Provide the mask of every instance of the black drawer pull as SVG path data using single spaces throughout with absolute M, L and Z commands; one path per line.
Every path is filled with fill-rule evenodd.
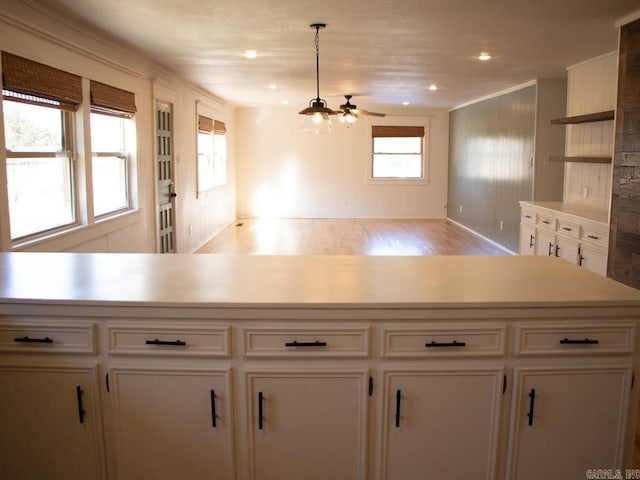
M 83 401 L 82 396 L 84 392 L 83 391 L 80 386 L 76 386 L 76 393 L 78 410 L 79 420 L 80 424 L 84 423 L 84 417 L 86 413 L 83 406 Z
M 574 340 L 576 339 L 570 339 L 565 337 L 565 338 L 560 340 L 559 343 L 562 344 L 577 344 L 592 345 L 599 344 L 599 340 L 595 339 L 589 339 L 589 338 Z
M 532 233 L 530 236 L 530 248 L 534 247 L 534 236 Z
M 574 229 L 567 227 L 562 227 L 563 230 L 567 231 L 571 231 Z
M 287 347 L 325 347 L 327 346 L 327 342 L 319 341 L 317 340 L 313 342 L 300 342 L 296 341 L 290 342 L 286 342 L 285 345 Z
M 396 405 L 395 420 L 395 424 L 396 428 L 400 428 L 400 415 L 401 395 L 401 390 L 397 390 L 396 395 Z
M 29 343 L 47 343 L 45 344 L 53 343 L 52 339 L 48 337 L 42 338 L 31 338 L 27 336 L 22 337 L 14 338 L 14 342 Z
M 599 237 L 597 236 L 591 235 L 587 235 L 588 238 L 595 240 L 599 239 Z
M 534 411 L 535 393 L 535 389 L 531 389 L 530 393 L 529 394 L 530 400 L 529 411 L 527 414 L 528 419 L 529 417 L 528 424 L 530 426 L 534 425 L 533 424 Z
M 430 343 L 426 343 L 425 346 L 426 348 L 443 347 L 464 347 L 466 346 L 466 342 L 459 342 L 455 340 L 452 342 L 437 342 L 433 341 Z
M 263 392 L 259 391 L 261 392 L 258 392 L 258 426 L 259 430 L 263 430 Z
M 525 218 L 530 219 L 533 217 L 530 215 L 525 215 L 524 214 Z
M 215 395 L 215 391 L 210 389 L 211 414 L 212 422 L 212 427 L 216 429 L 216 414 Z
M 166 346 L 164 345 L 173 346 L 185 346 L 186 342 L 180 340 L 170 341 L 164 341 L 157 339 L 153 340 L 147 340 L 146 339 L 145 344 L 150 345 L 161 345 Z
M 550 223 L 550 221 L 545 220 L 541 220 L 541 224 L 542 223 L 549 225 Z

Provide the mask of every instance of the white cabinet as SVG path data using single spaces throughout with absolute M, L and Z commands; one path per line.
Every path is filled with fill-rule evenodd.
M 381 480 L 411 480 L 455 478 L 496 479 L 496 462 L 498 431 L 504 372 L 500 369 L 447 369 L 429 370 L 426 366 L 424 370 L 396 370 L 384 372 L 384 413 L 382 430 Z
M 155 480 L 185 478 L 196 480 L 232 479 L 234 468 L 232 425 L 232 401 L 229 374 L 228 370 L 199 369 L 191 368 L 116 367 L 109 370 L 110 396 L 113 410 L 118 479 L 122 480 L 155 479 Z
M 516 374 L 516 391 L 514 396 L 511 426 L 509 479 L 520 480 L 547 478 L 571 479 L 584 478 L 587 470 L 595 468 L 614 469 L 622 467 L 622 461 L 627 405 L 631 379 L 631 366 L 623 367 L 606 367 L 551 369 L 519 368 Z
M 305 370 L 287 372 L 279 369 L 272 372 L 247 372 L 247 396 L 249 426 L 250 476 L 251 480 L 277 480 L 303 478 L 307 480 L 366 480 L 367 416 L 367 372 L 347 369 L 335 369 L 324 371 Z
M 520 255 L 527 255 L 533 254 L 559 257 L 602 275 L 606 275 L 607 263 L 608 231 L 608 225 L 605 220 L 606 214 L 569 206 L 558 202 L 521 202 Z
M 34 480 L 48 479 L 55 480 L 106 479 L 103 454 L 101 410 L 97 382 L 97 369 L 96 365 L 48 366 L 43 364 L 36 366 L 0 365 L 0 477 L 7 479 Z

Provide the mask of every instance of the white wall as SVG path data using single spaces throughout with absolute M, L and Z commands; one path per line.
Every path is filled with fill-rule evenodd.
M 267 216 L 292 218 L 442 218 L 446 216 L 448 146 L 448 111 L 444 109 L 397 109 L 366 107 L 372 111 L 383 111 L 389 115 L 384 120 L 388 123 L 392 115 L 430 116 L 429 159 L 429 184 L 410 186 L 388 185 L 375 185 L 367 182 L 367 164 L 371 159 L 368 139 L 371 135 L 370 120 L 376 117 L 360 117 L 357 123 L 347 128 L 334 118 L 334 132 L 331 136 L 300 133 L 303 117 L 297 113 L 301 108 L 285 106 L 268 108 L 238 108 L 236 112 L 237 146 L 237 214 L 239 218 L 257 218 Z
M 594 58 L 568 68 L 567 99 L 567 116 L 573 116 L 616 109 L 617 76 L 617 51 L 612 53 Z M 570 162 L 565 164 L 564 202 L 585 207 L 608 211 L 611 195 L 612 169 L 611 164 L 591 164 Z M 601 122 L 580 124 L 566 126 L 566 156 L 612 156 L 614 140 L 614 120 Z M 588 192 L 585 198 L 585 186 Z
M 234 132 L 234 108 L 221 100 L 186 83 L 175 75 L 136 53 L 130 48 L 99 37 L 91 30 L 78 25 L 73 25 L 38 6 L 11 0 L 3 0 L 0 6 L 0 49 L 42 63 L 91 79 L 115 86 L 135 93 L 137 110 L 135 117 L 137 132 L 137 147 L 134 153 L 137 169 L 134 188 L 138 191 L 136 210 L 119 218 L 96 222 L 90 218 L 72 231 L 45 239 L 18 249 L 25 250 L 99 252 L 156 252 L 156 214 L 154 97 L 174 102 L 174 118 L 176 166 L 175 175 L 177 197 L 175 230 L 178 250 L 184 252 L 193 251 L 214 233 L 235 219 Z M 196 141 L 196 102 L 209 105 L 217 119 L 226 122 L 228 134 L 229 185 L 204 193 L 197 198 L 195 188 Z M 4 220 L 0 224 L 5 227 L 0 233 L 1 250 L 16 249 L 11 243 L 7 229 L 8 222 Z M 7 218 L 7 199 L 0 194 L 0 217 Z M 4 145 L 0 149 L 0 164 L 4 164 Z M 0 180 L 6 179 L 2 168 Z

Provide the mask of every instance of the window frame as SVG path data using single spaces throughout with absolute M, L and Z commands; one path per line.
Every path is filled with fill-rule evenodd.
M 429 185 L 430 179 L 430 116 L 411 116 L 389 115 L 383 118 L 369 119 L 366 130 L 366 170 L 365 183 L 373 185 L 408 186 L 422 186 Z M 373 126 L 388 127 L 394 126 L 407 127 L 420 127 L 424 128 L 424 134 L 421 140 L 421 177 L 375 177 L 373 173 L 374 153 L 374 141 Z
M 9 150 L 6 146 L 6 130 L 4 105 L 2 109 L 2 118 L 5 141 L 4 149 L 5 153 L 5 162 L 4 169 L 7 170 L 9 159 L 66 158 L 69 175 L 69 190 L 71 213 L 72 220 L 70 222 L 21 235 L 15 237 L 11 227 L 11 217 L 10 204 L 7 202 L 7 209 L 9 229 L 9 236 L 12 246 L 36 240 L 76 228 L 80 225 L 79 210 L 78 180 L 79 176 L 75 151 L 75 142 L 76 136 L 74 112 L 68 108 L 64 108 L 48 102 L 28 102 L 17 100 L 10 96 L 3 96 L 1 101 L 28 104 L 41 108 L 48 108 L 58 111 L 62 117 L 61 150 L 54 152 L 49 151 L 45 152 L 36 150 L 16 152 Z
M 198 197 L 203 193 L 217 188 L 226 186 L 228 182 L 226 132 L 226 126 L 224 122 L 211 118 L 214 116 L 209 116 L 198 113 L 197 118 L 196 145 L 196 189 Z M 209 152 L 202 153 L 200 147 L 201 136 L 207 136 L 210 148 Z M 215 147 L 220 141 L 224 142 L 224 155 L 221 162 L 218 158 L 219 153 Z M 204 169 L 201 160 L 202 156 L 210 153 L 208 168 Z M 216 166 L 220 163 L 223 165 L 222 172 L 218 172 Z M 210 178 L 204 176 L 210 174 Z

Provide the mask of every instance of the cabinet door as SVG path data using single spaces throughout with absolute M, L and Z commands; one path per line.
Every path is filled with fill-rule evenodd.
M 579 245 L 577 241 L 558 235 L 556 239 L 555 256 L 562 258 L 574 264 L 578 264 L 579 251 Z
M 535 255 L 536 231 L 535 226 L 527 223 L 522 223 L 520 226 L 520 234 L 519 255 Z
M 0 477 L 7 479 L 34 480 L 48 479 L 55 480 L 105 479 L 99 397 L 95 367 L 79 368 L 49 367 L 11 367 L 1 366 L 0 374 Z
M 590 270 L 602 275 L 606 275 L 607 269 L 607 256 L 606 252 L 583 245 L 580 250 L 580 265 Z
M 249 373 L 247 378 L 249 399 L 251 473 L 250 478 L 257 480 L 303 479 L 308 480 L 364 480 L 366 476 L 366 432 L 367 416 L 365 383 L 366 372 L 340 372 L 268 373 Z
M 595 368 L 589 369 L 545 370 L 522 370 L 518 372 L 517 389 L 512 410 L 509 478 L 520 480 L 547 478 L 571 479 L 584 478 L 587 469 L 598 468 L 609 469 L 622 467 L 623 439 L 631 374 L 631 368 Z
M 118 480 L 138 480 L 142 479 L 171 480 L 182 478 L 192 480 L 233 479 L 233 452 L 231 430 L 231 401 L 228 371 L 114 368 L 110 371 L 111 397 L 114 412 L 118 476 Z
M 537 242 L 535 246 L 536 255 L 540 255 L 551 256 L 555 254 L 555 233 L 547 231 L 548 230 L 537 229 Z
M 458 478 L 490 479 L 495 477 L 496 452 L 503 379 L 503 370 L 466 370 L 454 371 L 385 372 L 384 406 L 385 418 L 382 435 L 381 471 L 383 480 L 418 480 Z

